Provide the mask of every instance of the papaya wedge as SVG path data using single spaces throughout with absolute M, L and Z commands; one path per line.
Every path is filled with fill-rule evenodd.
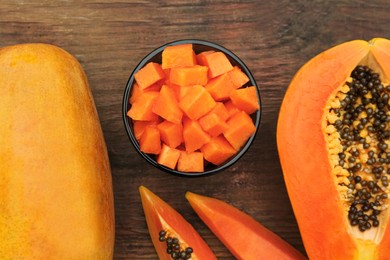
M 237 259 L 243 259 L 247 260 L 254 259 L 278 259 L 282 260 L 291 259 L 306 259 L 301 253 L 264 226 L 247 214 L 223 201 L 217 199 L 196 194 L 188 191 L 185 196 L 193 208 L 202 220 Z
M 160 259 L 179 259 L 209 260 L 216 259 L 215 255 L 191 224 L 186 221 L 182 215 L 181 215 L 168 204 L 144 186 L 140 186 L 139 190 L 146 220 L 149 232 L 156 251 Z

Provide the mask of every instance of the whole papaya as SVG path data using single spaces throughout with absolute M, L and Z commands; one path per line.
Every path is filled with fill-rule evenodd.
M 111 175 L 107 151 L 97 113 L 85 73 L 77 60 L 61 48 L 46 44 L 22 44 L 0 48 L 0 229 L 0 254 L 2 259 L 111 259 L 113 254 L 114 236 L 114 214 Z

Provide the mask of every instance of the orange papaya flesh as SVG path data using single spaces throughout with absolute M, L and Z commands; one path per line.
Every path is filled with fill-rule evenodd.
M 390 232 L 388 202 L 389 190 L 388 181 L 390 154 L 390 119 L 389 115 L 390 73 L 390 40 L 377 38 L 368 42 L 357 40 L 341 44 L 326 51 L 313 58 L 298 71 L 287 90 L 280 110 L 277 129 L 277 143 L 280 160 L 289 196 L 298 222 L 305 248 L 310 259 L 388 259 L 390 255 Z
M 184 256 L 194 260 L 211 259 L 216 259 L 216 257 L 210 248 L 190 223 L 185 220 L 184 217 L 168 204 L 159 197 L 144 186 L 140 186 L 139 190 L 149 233 L 159 258 L 160 260 L 169 259 L 175 259 L 174 254 L 180 254 L 184 252 Z M 178 249 L 174 249 L 174 245 L 178 245 Z M 167 252 L 169 247 L 171 251 L 169 255 Z
M 202 220 L 237 259 L 244 259 L 248 260 L 253 259 L 306 259 L 301 253 L 278 236 L 258 222 L 249 215 L 227 203 L 221 200 L 197 194 L 188 191 L 185 196 L 194 210 Z

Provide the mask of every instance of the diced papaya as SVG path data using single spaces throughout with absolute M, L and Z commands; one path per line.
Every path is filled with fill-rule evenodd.
M 179 145 L 183 143 L 183 127 L 181 123 L 177 124 L 176 124 L 166 120 L 157 125 L 158 130 L 159 128 L 161 140 L 166 144 L 171 147 L 174 148 L 178 147 Z
M 171 68 L 188 66 L 192 66 L 196 65 L 196 57 L 193 50 L 192 45 L 193 44 L 183 44 L 179 45 L 168 46 L 163 50 L 162 55 L 162 68 L 164 69 Z
M 232 117 L 234 115 L 240 111 L 240 109 L 239 109 L 233 104 L 231 100 L 227 100 L 229 101 L 224 102 L 224 105 L 228 113 L 228 118 Z
M 228 72 L 229 77 L 231 82 L 232 82 L 236 89 L 241 87 L 246 84 L 249 80 L 248 76 L 238 67 L 234 65 L 233 69 Z
M 220 117 L 223 121 L 226 121 L 229 117 L 229 113 L 227 109 L 224 104 L 225 103 L 220 102 L 216 102 L 216 104 L 214 108 L 210 111 L 210 113 L 214 113 Z
M 257 93 L 256 88 L 255 86 L 249 86 L 251 87 L 242 88 L 232 91 L 230 98 L 232 102 L 235 106 L 241 110 L 245 111 L 247 114 L 251 114 L 258 110 L 259 110 L 259 105 Z
M 256 128 L 250 116 L 244 111 L 240 111 L 227 120 L 228 128 L 223 134 L 230 144 L 237 150 L 241 148 L 249 138 L 251 136 L 256 132 Z
M 153 62 L 149 62 L 142 68 L 134 74 L 134 77 L 137 83 L 141 89 L 144 89 L 165 78 L 165 74 L 161 67 L 161 65 L 157 63 Z
M 204 170 L 204 162 L 203 153 L 201 152 L 191 152 L 181 151 L 180 156 L 178 160 L 177 166 L 177 170 L 183 172 L 203 172 Z
M 208 51 L 205 51 L 201 52 L 198 54 L 196 56 L 197 63 L 202 65 L 205 64 L 206 64 L 205 57 L 207 55 L 216 52 L 212 50 Z
M 188 118 L 184 118 L 183 121 L 183 137 L 185 146 L 185 150 L 188 152 L 192 152 L 197 150 L 210 141 L 211 137 L 202 129 L 198 122 L 199 121 L 192 120 Z
M 220 136 L 214 137 L 206 144 L 200 149 L 203 154 L 204 158 L 211 163 L 215 165 L 219 165 L 224 162 L 226 161 L 233 156 L 237 152 L 230 144 L 225 138 L 223 135 L 218 135 Z
M 146 126 L 148 125 L 152 125 L 156 126 L 158 123 L 158 121 L 133 121 L 133 131 L 135 138 L 139 141 L 144 131 Z
M 181 151 L 177 149 L 169 147 L 168 145 L 164 144 L 162 144 L 161 150 L 158 156 L 157 157 L 157 163 L 158 163 L 172 169 L 176 169 L 176 165 L 181 154 Z
M 207 83 L 205 87 L 206 89 L 212 96 L 216 101 L 221 101 L 229 99 L 230 95 L 230 94 L 235 88 L 227 73 L 225 73 L 221 75 L 212 79 Z
M 140 146 L 140 150 L 145 153 L 152 154 L 159 154 L 161 150 L 161 142 L 160 135 L 159 131 L 156 126 L 152 125 L 147 125 L 149 126 L 146 126 L 139 142 Z
M 228 126 L 226 122 L 219 117 L 216 113 L 212 113 L 210 112 L 198 120 L 200 125 L 202 128 L 204 130 L 213 137 L 220 135 L 222 133 L 227 130 Z
M 159 92 L 161 88 L 162 85 L 157 83 L 154 84 L 145 89 L 141 89 L 137 83 L 135 82 L 133 85 L 131 95 L 129 99 L 129 103 L 132 104 L 145 92 L 156 91 L 154 92 Z
M 144 92 L 136 99 L 127 113 L 128 116 L 134 120 L 147 121 L 157 121 L 158 119 L 158 115 L 152 112 L 152 108 L 157 97 L 158 97 L 159 93 L 160 92 L 153 91 L 149 91 L 151 92 Z
M 182 120 L 183 113 L 178 104 L 177 100 L 176 95 L 173 90 L 166 85 L 164 85 L 161 89 L 158 96 L 155 101 L 153 106 L 152 107 L 152 112 L 171 122 L 178 124 L 181 123 L 181 118 Z
M 204 85 L 207 83 L 208 79 L 207 73 L 208 69 L 206 66 L 202 66 L 196 65 L 195 66 L 185 67 L 176 67 L 171 69 L 170 74 L 170 79 L 169 79 L 172 84 L 176 84 L 182 86 L 200 85 Z
M 215 100 L 212 97 L 203 86 L 199 85 L 195 85 L 190 88 L 180 101 L 179 104 L 180 107 L 189 118 L 195 120 L 208 113 L 212 109 L 213 109 L 216 104 Z
M 209 78 L 213 78 L 223 74 L 233 69 L 233 67 L 226 55 L 223 52 L 217 51 L 216 52 L 210 53 L 206 55 L 199 59 L 200 63 L 201 61 L 200 65 L 206 66 L 209 68 L 208 73 Z
M 179 100 L 181 100 L 188 92 L 193 86 L 182 86 L 184 87 L 180 87 L 179 94 Z

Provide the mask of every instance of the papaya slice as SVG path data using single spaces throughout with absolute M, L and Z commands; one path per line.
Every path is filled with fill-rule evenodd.
M 237 259 L 244 259 L 249 260 L 254 259 L 306 259 L 301 253 L 271 231 L 258 222 L 249 215 L 225 202 L 217 199 L 196 194 L 188 191 L 185 195 L 190 204 L 202 220 Z
M 390 40 L 377 38 L 370 41 L 357 40 L 344 43 L 325 51 L 312 59 L 297 72 L 286 92 L 280 111 L 277 129 L 277 143 L 280 160 L 288 192 L 298 223 L 308 256 L 313 259 L 389 259 L 390 251 L 389 199 L 388 176 L 390 172 L 390 113 L 389 109 L 390 79 Z
M 216 257 L 210 248 L 193 227 L 193 226 L 184 219 L 185 218 L 159 197 L 144 186 L 140 186 L 139 190 L 147 224 L 151 238 L 157 253 L 160 260 L 179 259 L 207 260 L 216 259 Z

